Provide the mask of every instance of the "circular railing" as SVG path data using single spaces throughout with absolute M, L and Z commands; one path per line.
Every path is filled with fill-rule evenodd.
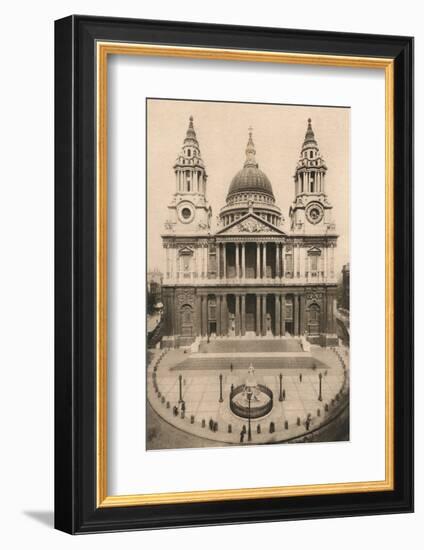
M 257 388 L 269 398 L 267 402 L 260 405 L 255 405 L 251 400 L 250 409 L 250 415 L 249 412 L 249 406 L 242 405 L 234 400 L 235 397 L 244 391 L 245 387 L 244 385 L 237 386 L 230 392 L 229 401 L 230 410 L 236 415 L 242 418 L 246 418 L 257 419 L 265 416 L 270 413 L 273 407 L 273 393 L 270 388 L 261 384 L 257 384 Z

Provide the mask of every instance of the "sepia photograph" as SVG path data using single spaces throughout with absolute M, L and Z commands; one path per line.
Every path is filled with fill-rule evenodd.
M 349 441 L 350 235 L 349 223 L 350 107 L 223 102 L 150 98 L 146 100 L 147 240 L 146 336 L 147 340 L 146 450 Z

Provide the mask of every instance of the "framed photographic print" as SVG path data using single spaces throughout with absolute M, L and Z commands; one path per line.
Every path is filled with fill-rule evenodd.
M 74 16 L 55 22 L 55 210 L 56 214 L 55 527 L 70 533 L 78 533 L 404 512 L 413 509 L 413 394 L 412 177 L 413 39 L 401 37 Z

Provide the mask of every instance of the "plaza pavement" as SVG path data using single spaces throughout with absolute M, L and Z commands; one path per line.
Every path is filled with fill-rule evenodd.
M 211 442 L 226 444 L 240 444 L 240 433 L 243 427 L 248 428 L 248 421 L 235 416 L 229 408 L 230 385 L 237 386 L 245 382 L 249 363 L 253 363 L 257 383 L 266 385 L 273 391 L 274 407 L 269 416 L 251 422 L 252 444 L 260 444 L 287 441 L 294 438 L 298 438 L 316 428 L 328 418 L 335 406 L 335 396 L 347 388 L 347 376 L 340 361 L 334 351 L 313 346 L 310 353 L 284 352 L 228 353 L 191 354 L 178 349 L 160 353 L 161 360 L 157 363 L 158 355 L 148 368 L 148 398 L 153 409 L 162 419 L 176 428 L 204 441 L 206 446 Z M 182 375 L 182 397 L 185 403 L 185 412 L 182 418 L 179 402 L 179 375 Z M 283 374 L 282 387 L 285 391 L 285 401 L 279 401 L 280 389 L 279 373 Z M 220 392 L 219 374 L 223 375 L 223 402 L 219 402 Z M 322 401 L 319 401 L 319 373 L 322 373 Z M 209 429 L 210 421 L 217 424 L 217 431 Z M 173 407 L 178 405 L 178 416 L 174 416 Z M 154 391 L 153 376 L 156 380 L 158 391 Z M 270 423 L 274 424 L 274 433 L 270 432 Z M 161 442 L 161 448 L 166 448 L 166 442 Z M 248 444 L 246 435 L 242 444 Z M 155 375 L 152 370 L 156 366 Z

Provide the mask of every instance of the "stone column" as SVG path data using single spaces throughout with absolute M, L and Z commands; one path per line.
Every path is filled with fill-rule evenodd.
M 285 334 L 285 302 L 286 298 L 285 294 L 282 294 L 281 297 L 281 314 L 280 318 L 281 322 L 281 336 L 284 336 Z
M 239 243 L 236 242 L 235 245 L 235 258 L 236 278 L 238 278 L 240 277 L 239 264 Z
M 235 296 L 235 335 L 238 336 L 240 335 L 240 297 L 237 293 Z
M 203 296 L 201 297 L 202 301 L 202 336 L 206 336 L 207 334 L 207 296 Z
M 334 297 L 332 294 L 328 294 L 327 297 L 327 331 L 330 335 L 335 333 L 334 318 L 333 305 Z
M 227 276 L 226 265 L 226 243 L 223 243 L 223 277 L 225 280 Z
M 242 252 L 241 271 L 241 277 L 244 278 L 246 277 L 245 264 L 245 243 L 243 242 L 241 246 L 242 246 Z
M 264 242 L 263 245 L 263 259 L 262 264 L 263 262 L 262 274 L 262 278 L 266 278 L 266 242 Z
M 300 277 L 300 247 L 299 242 L 296 247 L 297 251 L 297 255 L 296 270 L 296 277 Z
M 281 277 L 284 278 L 284 244 L 282 244 L 281 247 Z
M 228 334 L 228 316 L 227 297 L 225 293 L 222 297 L 221 312 L 221 331 L 222 335 L 227 336 Z
M 281 323 L 280 316 L 281 310 L 280 299 L 280 295 L 276 294 L 275 295 L 275 336 L 280 336 L 280 329 Z
M 299 331 L 300 335 L 303 335 L 305 331 L 305 297 L 306 296 L 302 295 L 299 297 L 300 317 L 300 324 Z
M 217 336 L 221 336 L 221 297 L 220 295 L 216 295 L 216 334 Z
M 261 277 L 260 255 L 260 243 L 256 243 L 256 279 L 260 279 Z
M 260 336 L 261 332 L 261 295 L 257 294 L 256 295 L 256 336 Z
M 196 299 L 196 336 L 201 336 L 202 333 L 201 328 L 202 323 L 201 318 L 202 311 L 201 310 L 201 296 L 197 296 Z
M 263 296 L 262 294 L 262 335 L 265 336 L 267 331 L 266 322 L 266 303 L 267 297 L 265 293 Z
M 244 336 L 246 331 L 246 296 L 244 293 L 241 297 L 241 335 Z
M 281 277 L 280 270 L 281 265 L 280 258 L 280 243 L 277 242 L 276 245 L 276 277 L 279 278 Z
M 294 335 L 297 336 L 299 335 L 299 300 L 297 295 L 294 295 L 294 302 L 293 300 L 294 309 L 293 313 L 294 317 L 293 322 L 294 320 Z
M 217 278 L 220 279 L 220 254 L 221 248 L 220 243 L 217 243 L 216 248 L 216 264 Z

